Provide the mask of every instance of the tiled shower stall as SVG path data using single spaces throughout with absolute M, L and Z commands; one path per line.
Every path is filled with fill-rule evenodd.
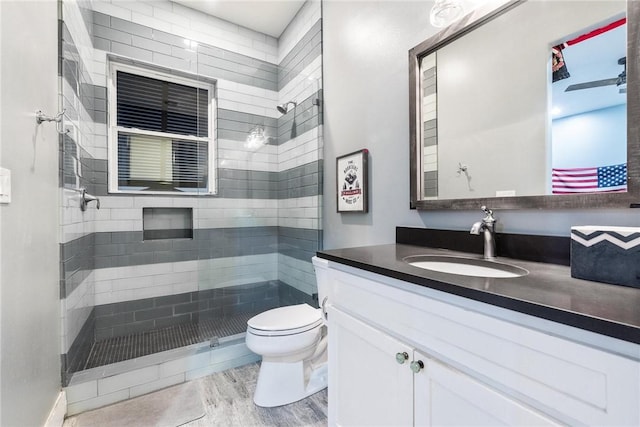
M 167 0 L 141 1 L 60 1 L 60 106 L 65 109 L 64 131 L 60 134 L 60 240 L 62 327 L 62 374 L 65 387 L 86 370 L 120 361 L 243 333 L 249 317 L 270 308 L 304 302 L 315 304 L 316 285 L 311 258 L 321 244 L 322 162 L 322 25 L 320 0 L 308 0 L 278 39 L 196 11 Z M 108 68 L 111 61 L 127 62 L 185 74 L 215 82 L 215 132 L 210 147 L 215 153 L 216 195 L 150 195 L 108 192 L 109 149 Z M 100 210 L 95 202 L 80 210 L 81 188 L 100 199 Z M 282 115 L 276 106 L 293 100 L 298 104 Z M 252 140 L 250 135 L 254 129 L 264 130 L 265 139 Z M 129 392 L 102 401 L 109 402 L 134 395 Z M 87 395 L 100 398 L 100 389 Z

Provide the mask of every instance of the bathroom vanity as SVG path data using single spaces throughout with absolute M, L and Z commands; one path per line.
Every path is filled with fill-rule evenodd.
M 317 255 L 327 263 L 331 277 L 326 308 L 329 326 L 329 425 L 640 425 L 640 289 L 609 285 L 570 278 L 568 266 L 519 260 L 497 259 L 527 270 L 528 275 L 511 278 L 486 278 L 428 271 L 408 264 L 405 258 L 419 255 L 478 256 L 450 251 L 403 244 L 321 251 Z

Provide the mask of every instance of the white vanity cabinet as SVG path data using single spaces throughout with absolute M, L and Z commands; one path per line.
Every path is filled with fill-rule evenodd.
M 329 425 L 354 426 L 395 425 L 411 425 L 413 421 L 413 390 L 414 380 L 409 365 L 413 357 L 413 348 L 352 317 L 333 307 L 329 307 L 328 314 L 330 321 L 329 348 L 330 378 L 339 385 L 331 390 L 329 408 L 331 415 Z M 402 365 L 396 361 L 396 354 L 406 354 L 406 359 Z
M 328 312 L 331 319 L 330 350 L 330 361 L 332 381 L 330 408 L 330 425 L 349 426 L 408 426 L 412 425 L 425 426 L 457 425 L 462 426 L 482 425 L 489 426 L 537 425 L 542 426 L 559 424 L 474 379 L 414 349 L 410 346 L 330 306 Z
M 332 262 L 328 305 L 329 337 L 329 425 L 350 426 L 392 425 L 396 426 L 487 425 L 640 425 L 640 345 L 637 358 L 622 356 L 558 335 L 558 328 L 553 333 L 492 316 L 491 311 L 498 308 L 346 266 L 336 267 Z
M 422 360 L 425 367 L 414 375 L 414 424 L 420 426 L 516 426 L 520 425 L 533 426 L 558 426 L 558 422 L 490 387 L 474 378 L 416 351 L 415 356 L 416 360 Z

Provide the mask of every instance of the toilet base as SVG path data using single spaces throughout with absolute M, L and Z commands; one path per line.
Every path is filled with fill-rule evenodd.
M 259 375 L 253 400 L 256 405 L 263 407 L 270 407 L 281 406 L 301 400 L 326 388 L 328 379 L 327 362 L 314 366 L 308 361 L 303 361 L 288 363 L 263 361 L 260 368 Z

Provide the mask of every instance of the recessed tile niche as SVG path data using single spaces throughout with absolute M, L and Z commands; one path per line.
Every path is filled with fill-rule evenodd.
M 193 239 L 193 208 L 143 208 L 143 240 L 181 239 Z

